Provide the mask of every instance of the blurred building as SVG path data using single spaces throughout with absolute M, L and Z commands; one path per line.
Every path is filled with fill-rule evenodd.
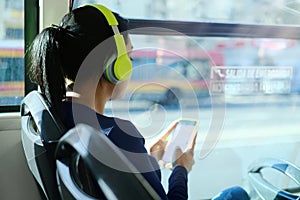
M 24 37 L 24 1 L 22 0 L 3 0 L 1 1 L 0 2 L 0 8 L 2 12 L 0 14 L 0 40 L 7 39 L 23 39 Z

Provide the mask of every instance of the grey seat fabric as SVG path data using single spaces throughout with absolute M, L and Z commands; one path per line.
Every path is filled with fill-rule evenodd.
M 80 157 L 93 178 L 96 185 L 103 193 L 103 199 L 107 199 L 111 200 L 116 199 L 141 199 L 145 200 L 150 199 L 161 199 L 140 173 L 132 173 L 137 171 L 129 161 L 113 143 L 104 134 L 85 124 L 79 124 L 67 132 L 59 141 L 56 157 L 59 181 L 63 194 L 67 197 L 71 196 L 75 199 L 96 199 L 83 191 L 78 185 L 76 174 L 77 168 L 76 161 Z
M 32 91 L 24 98 L 21 104 L 21 130 L 22 144 L 28 165 L 32 173 L 42 192 L 41 194 L 43 198 L 59 200 L 60 196 L 58 189 L 56 177 L 56 169 L 54 155 L 57 143 L 59 139 L 65 132 L 64 126 L 62 124 L 55 115 L 46 99 L 37 91 Z

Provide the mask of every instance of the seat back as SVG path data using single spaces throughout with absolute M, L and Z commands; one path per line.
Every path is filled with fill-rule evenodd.
M 71 196 L 75 199 L 107 199 L 111 200 L 116 199 L 141 199 L 145 200 L 152 199 L 161 199 L 158 195 L 143 177 L 117 147 L 108 139 L 106 135 L 85 124 L 79 124 L 70 130 L 61 138 L 57 148 L 56 161 L 60 186 L 63 196 L 68 198 Z M 78 161 L 80 157 L 84 164 L 92 176 L 98 190 L 103 192 L 103 196 L 92 196 L 83 191 L 77 182 L 80 182 L 78 175 Z
M 64 126 L 62 124 L 51 109 L 50 105 L 44 97 L 37 91 L 32 91 L 25 97 L 21 103 L 21 127 L 22 143 L 28 165 L 33 175 L 44 195 L 48 199 L 60 199 L 56 178 L 56 170 L 54 154 L 58 140 L 65 132 Z

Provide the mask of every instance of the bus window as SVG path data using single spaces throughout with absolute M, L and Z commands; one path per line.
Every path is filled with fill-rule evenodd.
M 233 185 L 240 185 L 252 194 L 251 184 L 248 179 L 248 168 L 255 160 L 268 157 L 282 158 L 300 166 L 299 148 L 300 144 L 300 117 L 298 113 L 300 105 L 300 63 L 299 59 L 300 45 L 299 27 L 300 23 L 299 10 L 299 2 L 276 0 L 272 1 L 262 0 L 253 1 L 221 0 L 196 0 L 187 2 L 182 0 L 130 0 L 126 1 L 100 0 L 74 0 L 74 7 L 92 3 L 101 3 L 129 19 L 130 35 L 133 45 L 132 60 L 133 66 L 132 75 L 124 98 L 106 103 L 105 114 L 128 119 L 134 123 L 145 139 L 146 145 L 156 139 L 163 129 L 173 121 L 181 117 L 198 119 L 200 123 L 194 156 L 195 164 L 189 175 L 189 199 L 210 199 L 222 190 Z M 24 83 L 23 79 L 24 67 L 21 62 L 24 53 L 20 25 L 15 21 L 4 21 L 5 16 L 0 23 L 0 104 L 5 105 L 16 104 L 23 96 Z M 9 13 L 19 19 L 22 6 L 15 6 L 20 1 L 7 0 L 0 3 L 0 8 L 5 11 L 0 14 Z M 300 187 L 283 178 L 271 174 L 270 181 L 282 188 L 300 192 Z M 167 189 L 170 171 L 163 167 L 162 172 L 162 185 Z M 56 1 L 55 7 L 43 7 L 52 13 L 61 4 Z
M 0 2 L 0 7 L 3 11 L 0 15 L 0 81 L 0 105 L 3 106 L 10 105 L 8 106 L 18 105 L 23 97 L 24 95 L 24 1 L 5 0 Z
M 251 162 L 260 158 L 269 157 L 283 158 L 299 164 L 299 158 L 293 156 L 299 147 L 299 115 L 295 114 L 299 107 L 299 85 L 300 79 L 298 54 L 300 50 L 298 40 L 285 39 L 241 38 L 211 37 L 201 37 L 201 41 L 205 42 L 191 48 L 191 40 L 200 41 L 198 37 L 184 37 L 187 42 L 183 42 L 177 37 L 167 36 L 144 36 L 146 40 L 142 40 L 142 35 L 131 35 L 134 48 L 132 55 L 133 61 L 133 74 L 128 86 L 128 92 L 124 99 L 110 102 L 106 109 L 114 115 L 131 119 L 146 138 L 146 142 L 152 140 L 159 131 L 177 117 L 186 116 L 199 118 L 200 124 L 197 142 L 196 164 L 191 173 L 189 189 L 193 200 L 199 197 L 210 198 L 224 188 L 237 183 L 250 190 L 250 186 L 247 180 L 247 170 Z M 296 185 L 274 175 L 269 179 L 282 187 L 292 188 Z M 214 148 L 209 151 L 204 150 L 210 148 L 205 138 L 215 138 Z M 167 43 L 173 39 L 177 44 Z M 278 150 L 278 144 L 283 147 Z M 195 53 L 194 57 L 191 52 Z

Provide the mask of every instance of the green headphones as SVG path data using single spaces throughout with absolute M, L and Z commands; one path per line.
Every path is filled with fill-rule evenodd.
M 129 79 L 131 75 L 132 71 L 132 64 L 129 57 L 128 56 L 125 41 L 123 37 L 120 33 L 118 27 L 117 28 L 118 22 L 114 15 L 109 9 L 102 5 L 96 4 L 91 4 L 87 6 L 91 6 L 97 8 L 105 17 L 109 25 L 111 26 L 114 33 L 114 38 L 117 50 L 117 58 L 113 58 L 109 59 L 105 67 L 104 75 L 108 81 L 115 84 L 119 82 L 120 81 L 124 81 Z

